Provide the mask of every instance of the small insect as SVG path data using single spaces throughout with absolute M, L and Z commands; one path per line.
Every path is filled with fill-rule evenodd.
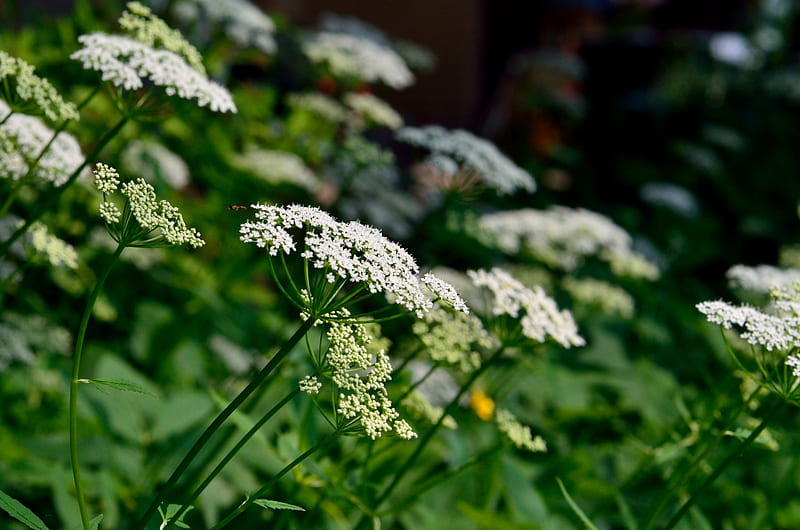
M 247 206 L 239 205 L 235 205 L 233 204 L 229 206 L 228 209 L 232 211 L 241 211 L 246 210 L 249 208 Z

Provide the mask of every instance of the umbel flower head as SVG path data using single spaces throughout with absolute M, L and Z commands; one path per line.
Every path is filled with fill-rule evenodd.
M 443 174 L 450 174 L 454 178 L 459 176 L 463 179 L 477 179 L 484 185 L 495 190 L 502 196 L 520 190 L 534 193 L 536 186 L 533 176 L 515 164 L 498 150 L 492 143 L 463 130 L 448 130 L 438 126 L 427 126 L 422 128 L 408 127 L 400 129 L 396 135 L 399 140 L 429 151 L 431 155 L 427 162 L 435 167 Z
M 78 40 L 84 47 L 72 54 L 71 58 L 82 62 L 84 68 L 101 72 L 103 80 L 128 91 L 141 89 L 148 84 L 163 87 L 167 95 L 195 101 L 201 107 L 208 106 L 211 110 L 221 112 L 236 112 L 236 107 L 228 90 L 207 77 L 198 52 L 175 30 L 170 29 L 166 24 L 138 2 L 131 2 L 120 19 L 121 26 L 129 31 L 129 36 L 111 35 L 100 33 L 93 33 L 80 36 Z
M 96 187 L 102 192 L 104 201 L 100 206 L 100 215 L 104 220 L 112 238 L 120 244 L 127 247 L 158 247 L 187 244 L 193 247 L 202 247 L 205 243 L 196 229 L 187 226 L 178 208 L 163 200 L 157 200 L 153 187 L 141 178 L 123 183 L 120 190 L 120 176 L 114 168 L 103 164 L 97 164 L 94 174 Z M 124 206 L 122 210 L 110 198 L 119 190 L 124 199 Z
M 529 427 L 520 423 L 512 413 L 505 409 L 498 409 L 495 414 L 495 420 L 499 430 L 505 434 L 517 448 L 524 449 L 533 452 L 545 452 L 547 449 L 545 441 L 538 435 L 534 438 Z
M 353 283 L 371 293 L 383 293 L 390 301 L 416 313 L 420 317 L 433 306 L 429 293 L 459 311 L 468 312 L 467 306 L 453 287 L 430 274 L 419 276 L 419 268 L 412 256 L 400 245 L 384 237 L 379 230 L 355 221 L 341 222 L 317 208 L 297 205 L 277 206 L 253 204 L 256 220 L 243 223 L 240 228 L 240 240 L 265 248 L 271 257 L 293 254 L 301 245 L 300 256 L 315 269 L 320 270 L 329 285 Z M 294 301 L 304 308 L 314 300 L 311 292 L 304 292 L 305 302 Z
M 185 0 L 178 3 L 174 9 L 176 17 L 186 24 L 206 20 L 212 24 L 222 25 L 227 36 L 241 47 L 251 46 L 262 52 L 269 54 L 274 53 L 276 49 L 276 44 L 273 36 L 275 25 L 271 18 L 250 2 L 246 0 Z
M 28 174 L 33 161 L 47 148 L 36 164 L 33 175 L 40 182 L 60 186 L 66 182 L 71 174 L 84 163 L 84 156 L 76 139 L 69 133 L 62 131 L 53 139 L 53 132 L 38 117 L 16 113 L 11 115 L 0 127 L 0 178 L 19 179 Z M 0 119 L 8 114 L 9 108 L 0 99 Z
M 14 112 L 45 116 L 52 124 L 68 120 L 77 120 L 79 116 L 76 106 L 72 103 L 65 102 L 52 84 L 48 81 L 34 74 L 34 67 L 23 60 L 12 56 L 0 50 L 0 94 Z M 5 116 L 0 112 L 0 120 Z
M 518 332 L 524 337 L 539 342 L 544 342 L 550 337 L 564 347 L 583 346 L 586 341 L 578 334 L 577 326 L 571 313 L 566 310 L 559 310 L 554 300 L 547 295 L 541 287 L 528 288 L 502 269 L 494 268 L 490 270 L 472 270 L 467 273 L 475 285 L 485 289 L 490 296 L 487 311 L 492 317 L 508 317 L 519 324 Z M 502 330 L 504 335 L 509 335 L 512 340 L 516 333 Z

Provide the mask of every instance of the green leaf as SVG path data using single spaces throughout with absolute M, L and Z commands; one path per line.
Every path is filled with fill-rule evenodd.
M 180 528 L 190 528 L 183 520 L 187 513 L 193 509 L 192 505 L 185 511 L 177 521 L 172 521 L 172 519 L 180 510 L 184 506 L 177 504 L 168 504 L 165 512 L 160 506 L 158 510 L 162 518 L 162 528 L 165 526 L 167 521 L 169 521 L 176 526 Z
M 158 397 L 155 394 L 147 390 L 138 384 L 127 381 L 121 380 L 86 379 L 82 379 L 78 382 L 88 384 L 93 384 L 111 388 L 115 390 L 131 392 L 142 394 L 154 397 Z
M 0 508 L 9 514 L 13 518 L 21 522 L 31 529 L 36 530 L 49 530 L 42 520 L 26 507 L 22 504 L 0 490 Z
M 578 505 L 571 497 L 560 479 L 556 477 L 556 480 L 561 490 L 562 494 L 572 510 L 581 520 L 587 529 L 594 530 L 598 530 L 597 528 L 586 515 L 583 511 Z
M 288 510 L 301 511 L 306 511 L 305 509 L 299 506 L 294 505 L 273 500 L 263 499 L 254 500 L 253 503 L 266 509 Z

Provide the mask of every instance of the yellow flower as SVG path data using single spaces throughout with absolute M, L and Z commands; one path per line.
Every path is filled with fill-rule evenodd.
M 470 406 L 475 412 L 478 417 L 485 421 L 492 419 L 495 406 L 494 401 L 481 390 L 479 389 L 472 393 L 470 399 Z

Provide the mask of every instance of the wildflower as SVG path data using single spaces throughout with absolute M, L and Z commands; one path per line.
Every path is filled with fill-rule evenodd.
M 769 314 L 747 305 L 736 306 L 723 301 L 708 301 L 697 304 L 697 309 L 706 316 L 708 321 L 719 325 L 726 329 L 737 329 L 739 336 L 750 344 L 763 346 L 767 351 L 778 350 L 784 351 L 800 347 L 800 318 L 796 315 L 787 315 Z
M 259 177 L 271 184 L 278 185 L 285 184 L 294 185 L 310 191 L 318 189 L 321 185 L 321 181 L 305 163 L 302 159 L 293 153 L 280 151 L 261 149 L 250 149 L 240 154 L 235 154 L 230 157 L 230 162 L 233 167 L 246 171 Z
M 118 207 L 110 201 L 105 201 L 101 206 L 100 212 L 107 224 L 110 233 L 117 242 L 126 246 L 143 247 L 187 244 L 194 247 L 199 247 L 205 244 L 196 229 L 188 227 L 178 209 L 165 200 L 158 201 L 153 187 L 141 178 L 123 183 L 120 192 L 125 197 L 126 203 L 124 210 L 125 214 L 122 218 Z M 95 173 L 95 181 L 99 190 L 116 190 L 119 176 L 115 169 L 104 164 L 98 164 Z M 129 222 L 131 215 L 135 223 Z M 110 193 L 103 192 L 104 198 Z
M 34 74 L 34 67 L 23 60 L 12 56 L 0 50 L 0 93 L 14 111 L 29 114 L 42 114 L 52 123 L 79 119 L 77 108 L 73 103 L 65 102 L 50 82 Z M 4 118 L 4 112 L 0 112 L 0 119 Z
M 175 8 L 175 15 L 185 23 L 203 18 L 207 19 L 211 24 L 219 24 L 223 25 L 225 33 L 241 47 L 252 46 L 260 51 L 269 54 L 274 53 L 276 49 L 276 44 L 273 36 L 275 28 L 274 23 L 270 17 L 253 4 L 245 0 L 191 0 L 180 2 Z
M 84 46 L 69 57 L 82 62 L 84 68 L 102 72 L 102 79 L 126 90 L 138 90 L 151 83 L 164 88 L 168 96 L 176 95 L 182 99 L 195 100 L 200 107 L 208 106 L 212 111 L 225 112 L 236 112 L 236 107 L 229 92 L 222 86 L 208 79 L 197 51 L 178 34 L 138 3 L 134 2 L 128 5 L 129 10 L 123 14 L 119 22 L 131 32 L 132 37 L 99 33 L 83 34 L 77 39 Z
M 748 266 L 739 264 L 732 267 L 726 272 L 726 276 L 731 286 L 736 289 L 740 289 L 748 293 L 764 295 L 769 294 L 772 288 L 790 287 L 794 282 L 800 281 L 800 270 L 793 268 L 780 268 L 769 265 Z
M 509 254 L 528 253 L 538 260 L 550 266 L 569 271 L 577 269 L 587 257 L 593 256 L 608 262 L 616 273 L 635 277 L 654 278 L 659 274 L 657 268 L 632 249 L 632 239 L 628 233 L 605 216 L 588 210 L 555 206 L 546 210 L 522 209 L 488 214 L 481 217 L 479 221 L 480 229 L 484 231 L 484 240 Z
M 349 93 L 344 96 L 344 100 L 347 105 L 364 117 L 366 121 L 395 130 L 403 126 L 403 119 L 390 105 L 381 99 L 371 94 L 355 93 Z
M 478 389 L 471 393 L 469 402 L 470 406 L 479 418 L 484 421 L 487 421 L 491 419 L 494 411 L 495 405 L 494 401 L 480 389 Z
M 492 336 L 486 331 L 478 318 L 473 315 L 449 311 L 443 308 L 434 306 L 424 317 L 413 324 L 412 330 L 425 347 L 425 351 L 432 361 L 453 366 L 464 372 L 469 372 L 477 368 L 481 364 L 479 350 L 492 347 L 495 342 Z
M 54 132 L 50 129 L 37 117 L 14 113 L 0 127 L 0 176 L 16 180 L 28 174 L 31 162 L 39 156 L 53 137 Z M 33 173 L 37 180 L 57 186 L 63 185 L 72 173 L 84 163 L 84 156 L 76 139 L 69 133 L 63 131 L 58 134 L 38 161 Z
M 489 292 L 491 300 L 488 312 L 494 316 L 507 316 L 519 321 L 522 335 L 537 342 L 544 342 L 548 336 L 566 348 L 585 345 L 585 340 L 577 333 L 577 326 L 570 312 L 566 310 L 559 310 L 554 300 L 548 296 L 540 286 L 529 289 L 500 268 L 494 268 L 489 271 L 483 270 L 471 271 L 467 273 L 476 286 L 485 288 Z
M 464 311 L 466 307 L 446 293 L 446 289 L 429 278 L 424 281 L 418 277 L 419 268 L 412 256 L 398 244 L 387 239 L 375 228 L 356 222 L 341 222 L 317 208 L 295 205 L 285 207 L 254 204 L 256 220 L 243 223 L 240 228 L 241 240 L 266 249 L 270 256 L 277 256 L 279 252 L 289 255 L 295 251 L 300 243 L 292 234 L 298 229 L 305 229 L 300 256 L 316 269 L 325 269 L 327 282 L 334 283 L 336 279 L 363 284 L 370 293 L 383 292 L 394 303 L 403 306 L 421 316 L 433 306 L 423 288 L 433 284 L 437 290 L 434 294 L 444 294 Z
M 607 282 L 590 278 L 582 278 L 566 277 L 561 285 L 574 301 L 576 306 L 595 308 L 604 314 L 613 315 L 625 318 L 632 318 L 634 311 L 634 301 L 630 294 L 623 289 Z
M 539 436 L 533 437 L 529 427 L 521 424 L 510 411 L 503 409 L 499 409 L 495 415 L 495 419 L 499 430 L 508 436 L 508 437 L 516 447 L 534 452 L 544 452 L 547 450 L 545 441 Z
M 299 387 L 301 391 L 310 394 L 318 394 L 322 386 L 322 383 L 318 381 L 316 376 L 305 376 L 299 383 Z
M 148 179 L 158 177 L 174 189 L 182 189 L 190 183 L 190 174 L 189 167 L 183 159 L 159 142 L 145 140 L 145 141 L 134 140 L 127 145 L 121 155 L 121 161 L 126 170 L 132 175 Z
M 32 224 L 25 235 L 25 237 L 33 253 L 46 258 L 52 266 L 56 267 L 63 266 L 73 269 L 78 268 L 78 254 L 74 247 L 55 236 L 51 234 L 43 223 L 37 221 Z
M 457 168 L 467 174 L 474 174 L 488 187 L 494 189 L 501 195 L 509 194 L 521 189 L 530 192 L 536 191 L 536 184 L 531 175 L 519 167 L 505 156 L 491 143 L 464 130 L 448 130 L 438 126 L 429 126 L 421 128 L 406 127 L 397 132 L 397 138 L 407 143 L 429 150 L 437 164 L 441 167 Z
M 329 346 L 324 358 L 331 380 L 337 388 L 336 413 L 348 420 L 358 420 L 367 435 L 374 440 L 387 432 L 393 431 L 406 440 L 417 436 L 405 420 L 401 419 L 388 396 L 385 385 L 391 378 L 392 367 L 384 350 L 373 353 L 369 347 L 372 338 L 364 325 L 350 322 L 330 322 L 326 334 Z M 341 313 L 342 318 L 350 316 L 349 312 L 344 308 Z

